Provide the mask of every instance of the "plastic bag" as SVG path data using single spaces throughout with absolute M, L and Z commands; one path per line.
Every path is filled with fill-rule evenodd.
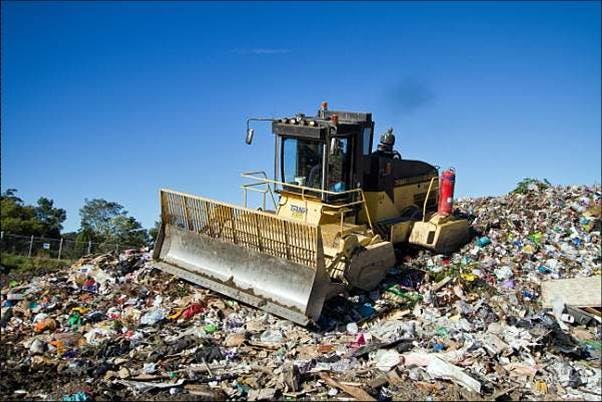
M 156 309 L 151 310 L 142 316 L 140 320 L 140 324 L 145 325 L 154 325 L 159 322 L 163 320 L 166 316 L 166 312 L 164 309 L 160 308 L 156 308 Z

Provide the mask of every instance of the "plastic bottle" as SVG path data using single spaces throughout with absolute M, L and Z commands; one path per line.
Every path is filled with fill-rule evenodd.
M 280 331 L 275 330 L 267 329 L 260 336 L 260 340 L 263 342 L 280 342 L 284 339 Z
M 480 247 L 484 247 L 490 244 L 491 244 L 491 240 L 486 236 L 484 236 L 477 239 L 477 245 Z

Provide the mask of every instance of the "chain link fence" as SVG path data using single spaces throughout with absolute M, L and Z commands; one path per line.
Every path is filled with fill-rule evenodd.
M 7 254 L 18 255 L 33 258 L 38 258 L 62 260 L 76 260 L 86 255 L 93 254 L 102 254 L 110 252 L 114 252 L 119 253 L 127 249 L 140 248 L 135 246 L 125 244 L 113 243 L 80 242 L 63 238 L 58 239 L 30 236 L 17 235 L 0 232 L 0 252 Z

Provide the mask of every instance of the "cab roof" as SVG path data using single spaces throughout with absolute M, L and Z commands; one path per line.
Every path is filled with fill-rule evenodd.
M 312 139 L 315 140 L 323 140 L 330 136 L 348 136 L 357 134 L 367 127 L 373 127 L 372 114 L 370 113 L 342 111 L 320 110 L 316 116 L 310 117 L 303 114 L 298 114 L 292 117 L 278 119 L 272 122 L 272 130 L 274 134 L 281 136 L 288 136 Z

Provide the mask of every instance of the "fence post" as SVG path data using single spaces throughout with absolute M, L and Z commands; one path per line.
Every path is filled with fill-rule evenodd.
M 29 259 L 31 257 L 33 244 L 34 236 L 32 235 L 30 239 L 30 243 L 29 248 L 28 255 Z
M 63 242 L 64 238 L 61 237 L 59 246 L 58 257 L 59 262 L 61 259 L 62 250 L 63 246 Z
M 0 231 L 0 240 L 2 240 L 4 236 L 4 231 Z
M 116 248 L 115 250 L 117 255 L 119 255 L 119 243 L 116 244 Z
M 88 249 L 87 254 L 91 254 L 91 246 L 92 244 L 91 239 L 88 243 Z

